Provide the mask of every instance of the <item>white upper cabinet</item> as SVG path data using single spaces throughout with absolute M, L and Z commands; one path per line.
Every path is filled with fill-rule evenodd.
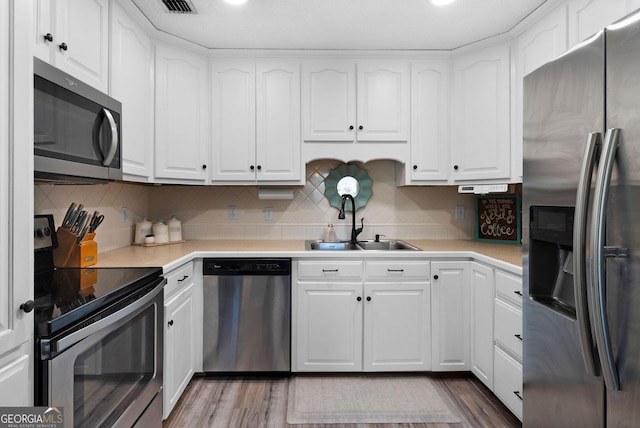
M 215 63 L 212 68 L 212 181 L 255 181 L 255 148 L 256 138 L 255 113 L 256 109 L 255 100 L 255 64 L 252 62 L 226 63 Z
M 47 62 L 61 69 L 86 83 L 106 93 L 108 89 L 108 57 L 109 49 L 108 0 L 34 0 L 35 29 L 34 27 L 35 44 L 34 55 Z
M 365 161 L 378 158 L 390 158 L 405 161 L 408 153 L 406 144 L 399 146 L 393 143 L 405 143 L 409 142 L 410 104 L 410 73 L 409 62 L 394 60 L 317 60 L 304 62 L 302 76 L 302 134 L 305 144 L 303 156 L 305 161 L 322 158 Z M 334 143 L 341 143 L 339 149 Z
M 510 63 L 511 57 L 509 44 L 502 44 L 467 53 L 453 59 L 453 93 L 452 150 L 453 183 L 474 181 L 509 180 L 511 176 L 510 101 Z
M 212 129 L 213 135 L 212 148 L 212 181 L 225 184 L 267 182 L 298 184 L 302 181 L 302 169 L 300 145 L 300 77 L 299 64 L 295 62 L 265 63 L 217 61 L 212 65 Z
M 440 60 L 428 60 L 411 62 L 411 154 L 410 163 L 405 168 L 410 182 L 418 182 L 425 181 L 443 184 L 447 182 L 449 175 L 450 129 L 450 62 L 447 58 Z
M 126 180 L 146 182 L 151 181 L 153 174 L 153 155 L 154 151 L 153 130 L 153 116 L 154 112 L 153 95 L 153 51 L 150 37 L 140 28 L 118 4 L 114 2 L 111 7 L 110 30 L 111 45 L 110 72 L 110 95 L 121 102 L 124 120 L 122 133 L 124 137 L 123 152 L 123 173 Z
M 522 181 L 522 148 L 523 134 L 522 130 L 523 122 L 523 80 L 525 76 L 544 64 L 554 59 L 567 50 L 567 8 L 563 6 L 555 9 L 521 34 L 516 41 L 517 50 L 516 55 L 516 79 L 514 87 L 515 100 L 512 112 L 512 121 L 514 125 L 512 130 L 513 146 L 514 151 L 513 155 L 514 159 L 512 175 L 516 181 Z
M 394 142 L 407 142 L 409 137 L 409 87 L 409 63 L 403 62 L 359 61 L 357 65 L 357 129 L 359 141 Z
M 208 176 L 209 140 L 209 95 L 207 75 L 207 62 L 205 57 L 170 45 L 158 44 L 155 51 L 155 171 L 156 182 L 194 183 L 205 184 Z
M 302 121 L 303 141 L 344 142 L 356 142 L 356 81 L 355 66 L 352 61 L 327 61 L 325 62 L 307 62 L 303 63 L 302 92 L 303 102 Z
M 283 181 L 294 182 L 298 181 L 302 184 L 301 146 L 300 135 L 300 65 L 296 62 L 283 62 L 281 63 L 258 63 L 256 70 L 256 175 L 257 181 Z

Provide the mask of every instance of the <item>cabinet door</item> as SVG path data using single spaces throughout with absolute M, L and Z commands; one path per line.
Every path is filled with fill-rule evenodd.
M 450 145 L 449 141 L 450 79 L 450 68 L 448 60 L 433 60 L 412 63 L 411 72 L 411 181 L 439 181 L 446 182 L 449 175 L 449 159 Z
M 310 62 L 303 64 L 302 83 L 302 124 L 303 140 L 307 142 L 322 141 L 355 142 L 356 134 L 356 84 L 355 65 L 352 61 Z
M 453 96 L 452 146 L 453 178 L 454 182 L 470 180 L 501 179 L 509 179 L 511 166 L 510 113 L 510 48 L 508 43 L 468 54 L 455 58 L 453 62 Z
M 32 2 L 20 0 L 0 1 L 0 216 L 3 220 L 0 225 L 0 406 L 33 406 L 33 347 L 34 311 L 24 312 L 19 306 L 33 298 L 33 239 L 33 170 L 32 166 L 33 152 L 33 77 L 32 34 L 25 30 L 25 25 L 33 17 Z
M 297 324 L 295 328 L 297 343 L 297 371 L 362 371 L 362 283 L 298 283 Z
M 188 181 L 204 183 L 207 177 L 208 142 L 208 127 L 209 117 L 208 113 L 207 64 L 205 58 L 174 47 L 158 44 L 156 48 L 156 57 L 155 66 L 156 70 L 155 103 L 156 107 L 155 138 L 155 175 L 157 179 L 172 179 L 176 182 Z
M 357 141 L 407 142 L 409 138 L 410 102 L 409 92 L 410 78 L 409 64 L 404 62 L 396 62 L 362 61 L 357 63 Z
M 153 152 L 154 148 L 153 133 L 153 56 L 150 38 L 128 15 L 115 1 L 111 8 L 110 32 L 111 42 L 110 75 L 110 95 L 121 102 L 123 115 L 127 119 L 122 123 L 125 140 L 123 146 L 123 173 L 127 180 L 147 182 L 153 177 Z
M 443 261 L 431 263 L 432 280 L 431 285 L 432 339 L 432 371 L 470 371 L 469 320 L 469 282 L 468 278 L 469 262 Z
M 108 91 L 108 57 L 109 49 L 108 26 L 108 0 L 56 0 L 55 4 L 56 14 L 56 32 L 52 45 L 55 52 L 55 65 L 77 78 L 104 92 Z M 60 48 L 63 42 L 67 46 L 67 50 Z
M 366 283 L 364 297 L 364 371 L 425 371 L 431 369 L 430 304 L 429 283 Z
M 471 262 L 470 266 L 471 324 L 471 370 L 489 389 L 493 389 L 494 337 L 494 272 L 492 268 L 476 262 Z
M 258 181 L 299 181 L 303 179 L 302 174 L 300 127 L 300 63 L 290 63 L 266 64 L 257 64 L 257 74 L 256 95 L 257 109 L 256 114 L 257 120 L 256 175 Z
M 194 357 L 193 353 L 195 344 L 194 332 L 196 332 L 193 315 L 194 310 L 193 293 L 194 284 L 192 283 L 165 304 L 165 313 L 164 364 L 163 385 L 164 393 L 163 418 L 167 418 L 183 392 L 194 373 Z
M 34 45 L 33 55 L 46 62 L 51 63 L 53 54 L 57 48 L 58 34 L 55 25 L 55 9 L 57 0 L 33 0 L 33 21 L 34 25 L 33 32 L 33 47 Z
M 255 63 L 215 63 L 212 68 L 212 181 L 246 181 L 253 182 L 256 178 L 256 122 Z

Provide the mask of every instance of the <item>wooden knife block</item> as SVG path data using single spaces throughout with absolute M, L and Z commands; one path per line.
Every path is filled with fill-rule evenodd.
M 91 266 L 97 263 L 98 259 L 97 243 L 93 240 L 96 232 L 88 233 L 80 243 L 77 243 L 78 235 L 69 231 L 68 229 L 58 228 L 56 233 L 58 242 L 58 247 L 53 250 L 54 266 L 59 268 L 66 267 L 86 267 Z

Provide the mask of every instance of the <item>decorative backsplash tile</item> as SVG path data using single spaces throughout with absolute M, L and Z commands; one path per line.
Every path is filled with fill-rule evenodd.
M 60 224 L 70 202 L 83 203 L 88 210 L 98 210 L 105 215 L 105 222 L 101 225 L 96 237 L 100 252 L 129 245 L 132 241 L 136 222 L 145 216 L 155 222 L 158 218 L 169 219 L 173 213 L 183 222 L 183 239 L 320 239 L 327 224 L 333 222 L 339 239 L 349 239 L 351 223 L 350 212 L 345 220 L 338 220 L 338 210 L 330 205 L 324 195 L 324 178 L 342 162 L 327 160 L 309 163 L 306 170 L 307 180 L 304 186 L 295 187 L 293 200 L 259 200 L 257 186 L 189 186 L 169 185 L 155 186 L 125 183 L 112 183 L 104 185 L 36 185 L 34 191 L 35 213 L 54 213 L 56 224 Z M 364 231 L 361 238 L 373 238 L 376 233 L 390 238 L 409 239 L 473 239 L 473 225 L 474 195 L 458 194 L 456 186 L 443 186 L 395 187 L 395 161 L 381 160 L 358 165 L 366 169 L 373 182 L 372 195 L 366 206 L 356 212 L 358 224 L 364 216 Z M 455 220 L 455 205 L 465 205 L 465 220 Z M 235 206 L 237 218 L 229 219 L 228 206 Z M 265 210 L 268 206 L 273 212 L 272 220 L 265 220 Z M 127 207 L 128 220 L 122 223 L 121 208 Z

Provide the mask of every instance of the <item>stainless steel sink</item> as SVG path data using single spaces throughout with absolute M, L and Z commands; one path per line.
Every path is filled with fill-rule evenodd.
M 407 243 L 403 241 L 397 240 L 381 240 L 379 241 L 368 240 L 364 241 L 358 241 L 358 246 L 364 250 L 383 250 L 387 251 L 408 250 L 415 251 L 420 249 Z
M 372 240 L 358 241 L 357 246 L 348 241 L 330 242 L 325 242 L 321 240 L 306 240 L 306 250 L 342 251 L 347 250 L 373 250 L 392 251 L 405 250 L 416 251 L 420 249 L 403 241 L 395 240 L 386 240 L 376 241 Z
M 321 250 L 332 251 L 355 250 L 360 249 L 348 241 L 330 242 L 326 242 L 319 240 L 312 240 L 310 241 L 306 241 L 306 250 Z

